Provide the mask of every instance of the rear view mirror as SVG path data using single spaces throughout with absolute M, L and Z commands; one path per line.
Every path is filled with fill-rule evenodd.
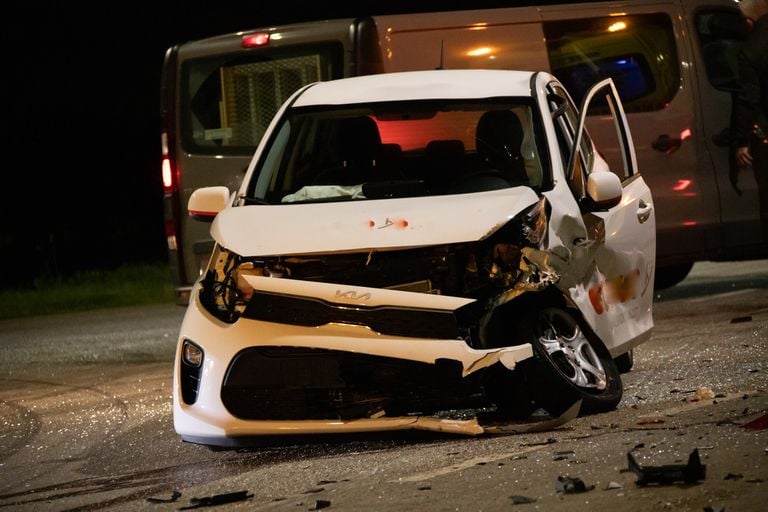
M 227 187 L 223 186 L 215 186 L 202 188 L 195 190 L 190 197 L 188 204 L 188 210 L 189 214 L 192 218 L 206 222 L 211 222 L 219 212 L 228 206 L 230 197 L 230 193 Z
M 603 210 L 611 208 L 617 205 L 621 200 L 623 191 L 621 181 L 619 177 L 611 172 L 593 172 L 588 176 L 586 189 L 587 195 L 595 209 Z

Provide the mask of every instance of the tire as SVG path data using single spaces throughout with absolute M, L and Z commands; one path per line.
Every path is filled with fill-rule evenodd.
M 691 270 L 694 262 L 687 262 L 678 264 L 657 267 L 655 273 L 654 288 L 657 290 L 668 288 L 680 283 L 687 277 Z
M 629 351 L 616 357 L 614 361 L 618 369 L 621 374 L 627 373 L 631 371 L 634 365 L 634 361 L 633 350 L 629 350 Z
M 618 368 L 600 340 L 585 326 L 579 323 L 573 314 L 562 308 L 546 307 L 532 316 L 536 319 L 531 333 L 534 356 L 525 367 L 534 401 L 551 415 L 559 416 L 577 401 L 581 400 L 580 415 L 614 410 L 621 400 L 623 388 Z

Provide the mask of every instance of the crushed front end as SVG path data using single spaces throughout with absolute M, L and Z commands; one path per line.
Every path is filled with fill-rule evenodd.
M 500 414 L 515 415 L 503 398 L 515 384 L 515 364 L 532 356 L 530 340 L 520 338 L 510 326 L 516 322 L 514 300 L 525 292 L 547 290 L 559 279 L 556 271 L 548 264 L 549 254 L 540 249 L 547 232 L 547 203 L 543 198 L 480 240 L 436 246 L 246 258 L 217 245 L 205 277 L 200 281 L 181 330 L 176 369 L 175 426 L 185 440 L 224 445 L 239 437 L 261 434 L 312 433 L 417 428 L 475 434 L 489 430 L 477 421 L 479 416 L 498 419 Z

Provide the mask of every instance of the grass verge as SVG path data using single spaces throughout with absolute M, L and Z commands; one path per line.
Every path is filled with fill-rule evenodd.
M 69 279 L 37 279 L 31 289 L 0 290 L 0 319 L 49 314 L 55 313 L 144 304 L 174 302 L 174 296 L 170 271 L 167 264 L 142 264 L 124 266 L 112 271 L 91 271 L 80 273 Z

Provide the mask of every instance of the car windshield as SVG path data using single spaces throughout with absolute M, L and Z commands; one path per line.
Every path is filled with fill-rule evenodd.
M 412 197 L 475 192 L 527 185 L 539 190 L 546 182 L 540 150 L 541 144 L 540 121 L 534 114 L 530 98 L 505 98 L 492 100 L 395 102 L 337 107 L 303 107 L 290 110 L 272 137 L 248 189 L 248 196 L 253 202 L 290 203 Z

